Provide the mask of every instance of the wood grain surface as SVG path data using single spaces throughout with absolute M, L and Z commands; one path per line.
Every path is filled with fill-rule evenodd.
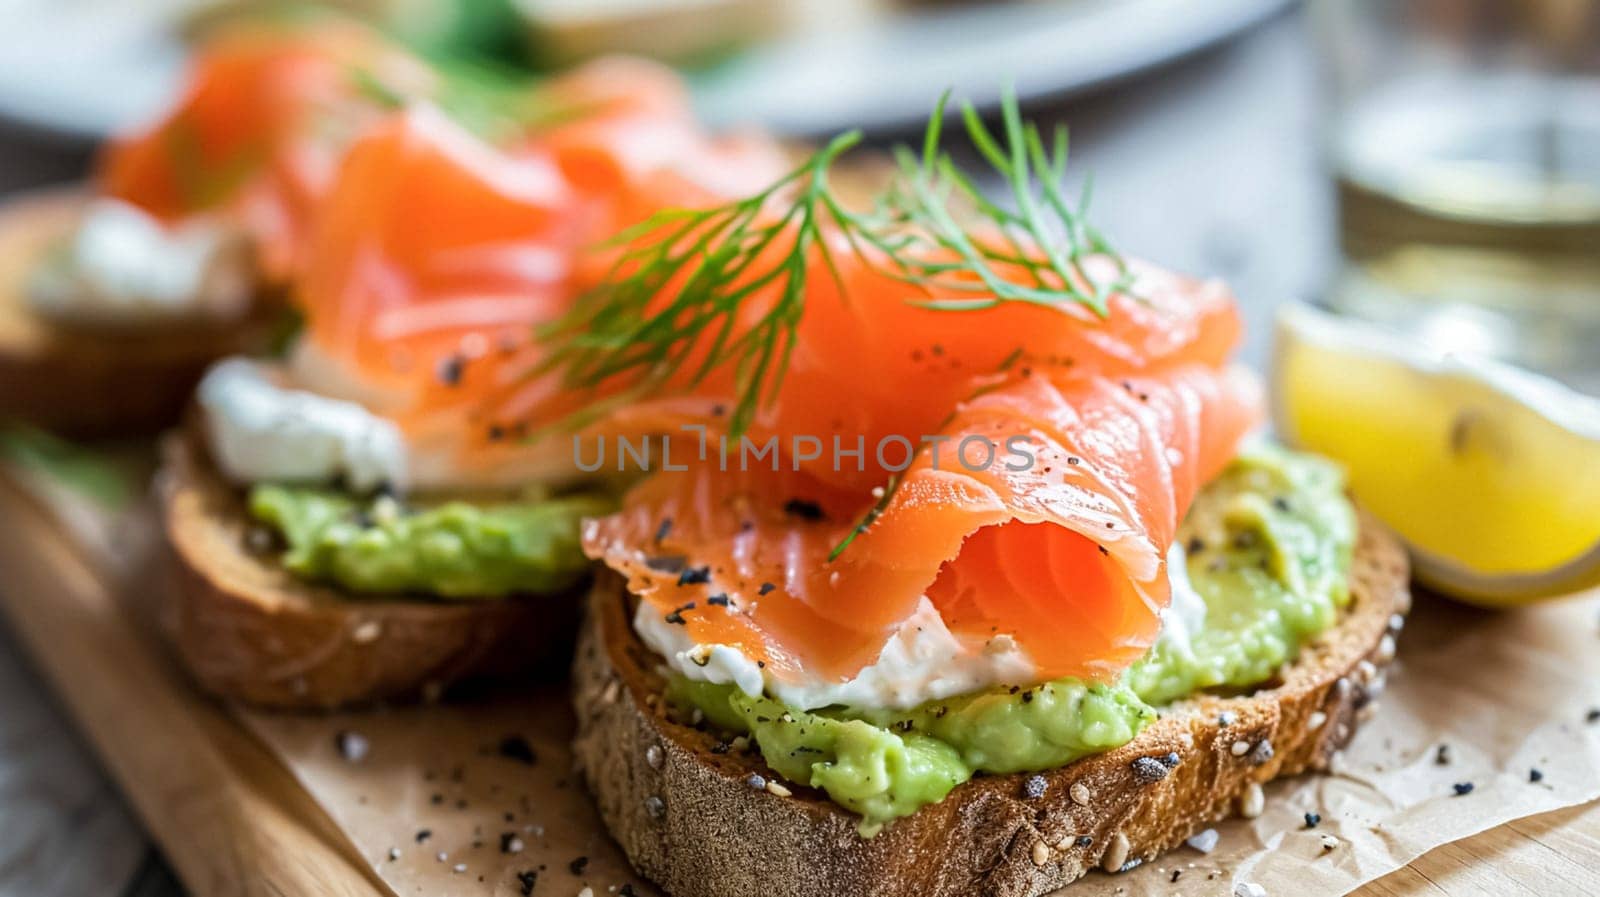
M 0 504 L 6 524 L 0 543 L 0 607 L 144 823 L 189 889 L 205 897 L 273 895 L 371 897 L 379 888 L 361 861 L 348 855 L 330 824 L 271 757 L 212 702 L 196 694 L 169 663 L 152 633 L 139 626 L 118 599 L 115 582 L 95 569 L 48 515 L 9 481 L 0 481 Z

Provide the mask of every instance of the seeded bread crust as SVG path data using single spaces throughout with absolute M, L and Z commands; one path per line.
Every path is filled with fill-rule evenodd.
M 297 579 L 272 557 L 249 547 L 250 521 L 241 495 L 211 466 L 197 437 L 175 433 L 163 443 L 163 466 L 156 481 L 173 573 L 158 614 L 180 660 L 204 690 L 224 698 L 268 709 L 313 710 L 438 696 L 447 686 L 473 678 L 513 676 L 563 663 L 570 646 L 580 598 L 578 594 L 528 598 L 436 601 L 404 596 L 353 596 Z
M 18 419 L 71 435 L 87 437 L 154 433 L 176 421 L 209 361 L 262 344 L 268 328 L 258 317 L 214 324 L 168 325 L 137 331 L 64 327 L 33 314 L 26 297 L 36 264 L 53 242 L 65 236 L 81 212 L 84 193 L 57 189 L 0 204 L 0 419 Z
M 575 664 L 576 757 L 605 823 L 636 869 L 676 897 L 847 897 L 1030 897 L 1054 890 L 1099 867 L 1114 870 L 1158 855 L 1223 817 L 1259 812 L 1260 782 L 1329 766 L 1384 685 L 1384 668 L 1394 656 L 1394 642 L 1410 604 L 1407 559 L 1395 539 L 1364 515 L 1352 574 L 1353 602 L 1338 625 L 1311 645 L 1272 683 L 1242 698 L 1204 695 L 1172 707 L 1130 744 L 1043 774 L 1044 794 L 1031 800 L 1024 793 L 1030 775 L 978 776 L 955 789 L 946 799 L 890 824 L 873 840 L 857 836 L 857 819 L 814 790 L 784 782 L 791 795 L 757 790 L 747 781 L 751 773 L 774 779 L 756 751 L 712 753 L 717 737 L 672 720 L 663 705 L 660 660 L 633 634 L 626 591 L 614 575 L 601 577 L 593 590 Z M 1158 780 L 1135 774 L 1134 760 L 1177 755 L 1179 763 Z

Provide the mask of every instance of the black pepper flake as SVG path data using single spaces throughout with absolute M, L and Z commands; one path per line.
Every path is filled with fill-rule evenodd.
M 1030 689 L 1021 693 L 1021 700 L 1025 703 L 1031 703 L 1034 697 L 1034 692 Z
M 531 766 L 537 764 L 537 756 L 531 745 L 524 736 L 517 735 L 509 735 L 502 739 L 498 747 L 498 753 L 503 757 Z
M 746 778 L 745 782 L 747 786 L 754 790 L 764 790 L 767 784 L 765 779 L 761 775 L 753 773 Z
M 1532 768 L 1529 772 L 1528 781 L 1531 783 L 1539 783 L 1544 779 L 1544 775 L 1543 771 L 1537 768 Z
M 1449 765 L 1451 761 L 1451 752 L 1448 744 L 1440 744 L 1437 748 L 1435 754 L 1435 764 L 1440 766 Z
M 1291 510 L 1287 498 L 1280 496 L 1272 498 L 1272 506 L 1280 512 L 1287 513 Z
M 1303 817 L 1306 829 L 1315 829 L 1323 819 L 1320 814 L 1312 812 L 1306 812 Z
M 686 622 L 682 614 L 685 611 L 694 609 L 696 606 L 695 602 L 690 602 L 675 609 L 664 616 L 665 622 L 675 625 L 685 625 Z
M 646 558 L 645 565 L 650 569 L 658 572 L 671 573 L 678 573 L 682 571 L 687 561 L 686 557 L 682 555 L 665 555 Z
M 1023 795 L 1025 799 L 1034 800 L 1042 798 L 1048 790 L 1048 781 L 1041 775 L 1034 775 L 1025 780 L 1023 787 Z
M 1142 784 L 1150 784 L 1166 778 L 1170 771 L 1166 765 L 1156 758 L 1148 757 L 1139 757 L 1132 761 L 1130 765 L 1136 780 Z
M 732 604 L 728 595 L 719 593 L 719 594 L 708 597 L 707 602 L 708 605 L 725 607 L 728 607 Z
M 1181 757 L 1176 751 L 1170 752 L 1159 759 L 1161 763 L 1169 769 L 1175 769 L 1181 762 Z
M 531 897 L 537 883 L 538 873 L 533 870 L 526 870 L 515 873 L 520 886 L 520 894 L 524 897 Z
M 442 805 L 444 801 L 444 795 L 441 793 L 433 793 L 430 798 L 430 803 L 435 806 Z
M 1587 724 L 1594 724 L 1600 721 L 1600 707 L 1589 709 L 1584 717 Z
M 1471 793 L 1475 787 L 1472 782 L 1459 782 L 1452 785 L 1455 796 L 1464 796 Z
M 1255 765 L 1261 765 L 1266 763 L 1272 759 L 1274 755 L 1274 748 L 1269 740 L 1264 739 L 1256 744 L 1250 755 L 1251 762 Z
M 463 377 L 466 359 L 457 353 L 447 356 L 440 361 L 436 371 L 437 378 L 442 384 L 453 387 L 459 385 Z
M 717 742 L 710 748 L 710 752 L 715 755 L 723 755 L 728 753 L 730 749 L 730 745 L 726 742 Z
M 588 856 L 577 856 L 569 865 L 569 869 L 574 876 L 581 876 L 589 862 Z
M 619 897 L 636 897 L 636 892 L 631 884 L 623 884 L 620 888 L 618 892 Z
M 770 593 L 776 589 L 776 585 L 770 582 L 763 582 L 758 591 L 758 595 L 764 596 Z
M 666 517 L 661 520 L 655 534 L 655 542 L 659 544 L 669 535 L 673 526 L 673 519 L 670 517 Z
M 678 586 L 710 583 L 710 566 L 701 566 L 699 567 L 689 567 L 682 570 L 677 581 Z
M 514 842 L 518 840 L 517 835 L 513 832 L 505 832 L 500 835 L 500 851 L 507 854 L 513 853 Z
M 432 835 L 431 829 L 419 829 L 415 835 L 415 843 L 421 844 L 428 840 Z
M 658 820 L 663 819 L 666 811 L 665 803 L 660 797 L 652 795 L 645 799 L 644 805 L 648 815 L 653 819 Z
M 1182 870 L 1176 869 L 1172 871 L 1170 879 L 1170 883 L 1177 883 L 1182 873 Z
M 498 442 L 503 440 L 506 435 L 506 430 L 502 425 L 496 424 L 488 426 L 487 435 L 488 439 L 492 442 Z
M 1082 848 L 1087 848 L 1093 845 L 1093 840 L 1091 836 L 1087 835 L 1080 835 L 1075 840 L 1075 846 Z
M 1072 466 L 1076 466 L 1080 463 L 1080 459 L 1075 456 L 1069 456 L 1067 459 L 1067 463 Z
M 797 498 L 791 498 L 784 505 L 785 514 L 810 521 L 819 521 L 824 519 L 824 513 L 820 505 L 816 502 Z
M 1190 555 L 1195 555 L 1201 553 L 1205 548 L 1205 543 L 1199 537 L 1191 537 L 1186 546 L 1186 552 Z

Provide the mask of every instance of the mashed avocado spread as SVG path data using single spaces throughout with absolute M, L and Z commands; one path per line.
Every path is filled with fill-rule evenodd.
M 360 498 L 335 490 L 260 484 L 251 490 L 248 507 L 253 518 L 279 532 L 287 546 L 281 561 L 288 570 L 307 579 L 330 582 L 355 593 L 418 593 L 447 598 L 491 598 L 512 594 L 557 592 L 576 583 L 589 568 L 579 543 L 579 520 L 611 511 L 612 501 L 594 496 L 515 500 L 481 504 L 453 501 L 427 507 L 407 508 L 391 497 Z
M 1050 769 L 1128 743 L 1156 717 L 1156 708 L 1206 688 L 1242 688 L 1266 681 L 1311 638 L 1332 624 L 1348 599 L 1348 572 L 1356 534 L 1354 511 L 1344 496 L 1342 475 L 1330 462 L 1264 445 L 1244 453 L 1197 497 L 1179 531 L 1190 581 L 1207 606 L 1203 626 L 1183 643 L 1165 639 L 1113 685 L 1060 680 L 1024 688 L 999 687 L 899 711 L 836 707 L 807 711 L 792 710 L 767 697 L 751 697 L 735 687 L 673 678 L 668 697 L 676 706 L 698 708 L 713 726 L 752 737 L 770 768 L 790 780 L 823 790 L 836 802 L 862 816 L 861 834 L 870 837 L 889 821 L 944 798 L 954 787 L 979 772 L 999 774 Z

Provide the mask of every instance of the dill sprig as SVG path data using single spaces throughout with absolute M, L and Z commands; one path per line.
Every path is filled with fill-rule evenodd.
M 961 109 L 966 134 L 982 158 L 1002 177 L 1015 210 L 990 200 L 944 148 L 942 130 L 948 95 L 939 99 L 925 131 L 920 153 L 904 146 L 895 148 L 896 174 L 869 210 L 857 210 L 833 192 L 827 175 L 839 158 L 861 141 L 859 131 L 842 134 L 766 188 L 750 197 L 710 208 L 664 210 L 607 242 L 620 256 L 597 287 L 581 296 L 571 311 L 540 332 L 550 350 L 538 373 L 558 372 L 568 389 L 613 389 L 576 416 L 579 425 L 639 396 L 690 391 L 721 366 L 731 368 L 736 396 L 728 431 L 740 436 L 780 388 L 806 301 L 806 284 L 817 258 L 844 289 L 829 241 L 834 233 L 872 268 L 919 288 L 928 298 L 912 300 L 936 310 L 966 311 L 1017 301 L 1054 307 L 1083 305 L 1104 317 L 1110 295 L 1127 287 L 1128 272 L 1102 235 L 1087 223 L 1088 185 L 1075 203 L 1061 193 L 1068 155 L 1067 131 L 1058 127 L 1048 147 L 1036 125 L 1023 122 L 1013 90 L 1003 95 L 1000 135 L 992 133 L 969 102 Z M 1084 267 L 1092 254 L 1114 258 L 1119 276 L 1099 283 Z M 746 321 L 746 299 L 772 289 L 759 317 Z

